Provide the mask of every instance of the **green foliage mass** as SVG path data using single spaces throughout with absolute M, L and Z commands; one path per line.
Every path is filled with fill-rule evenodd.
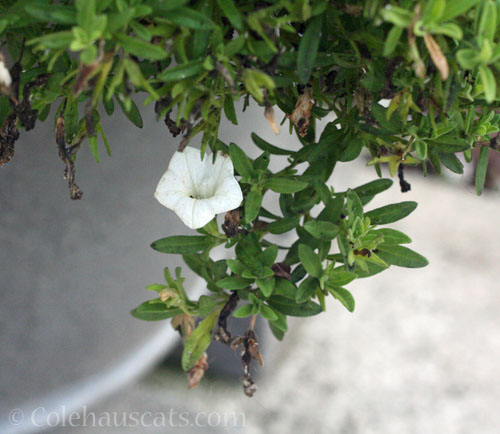
M 132 315 L 145 320 L 173 318 L 187 344 L 181 365 L 187 371 L 194 369 L 210 343 L 214 328 L 218 339 L 227 343 L 226 317 L 262 316 L 280 341 L 287 331 L 287 316 L 313 316 L 325 310 L 325 297 L 332 296 L 350 311 L 354 310 L 355 300 L 345 286 L 356 279 L 368 277 L 394 266 L 419 268 L 425 266 L 428 260 L 404 245 L 412 241 L 405 234 L 383 226 L 408 216 L 417 205 L 407 200 L 366 211 L 369 201 L 392 186 L 392 180 L 381 178 L 381 165 L 388 165 L 391 176 L 399 175 L 402 191 L 409 189 L 402 170 L 406 165 L 421 166 L 425 173 L 429 164 L 440 174 L 443 169 L 462 174 L 464 161 L 471 162 L 473 148 L 480 148 L 476 178 L 477 193 L 483 190 L 489 151 L 496 149 L 499 126 L 497 77 L 500 66 L 499 16 L 500 0 L 433 0 L 427 1 L 335 0 L 1 0 L 0 5 L 0 33 L 2 50 L 10 59 L 13 86 L 0 98 L 0 121 L 3 147 L 7 141 L 6 125 L 32 129 L 35 119 L 44 120 L 54 104 L 59 152 L 73 176 L 76 153 L 86 137 L 97 161 L 99 157 L 99 135 L 109 152 L 108 142 L 100 123 L 100 112 L 112 116 L 116 102 L 133 124 L 142 128 L 141 109 L 133 102 L 133 93 L 146 92 L 146 104 L 153 103 L 158 117 L 164 119 L 171 132 L 182 135 L 181 147 L 201 133 L 202 149 L 221 150 L 231 156 L 245 198 L 241 208 L 219 229 L 214 219 L 195 236 L 172 236 L 157 241 L 151 246 L 162 253 L 181 254 L 188 266 L 205 280 L 209 294 L 192 301 L 186 293 L 179 269 L 174 280 L 166 268 L 166 283 L 148 286 L 160 296 L 137 307 Z M 235 102 L 243 100 L 246 108 L 252 98 L 271 119 L 273 105 L 287 113 L 290 130 L 295 130 L 303 146 L 297 151 L 288 150 L 285 143 L 270 144 L 253 133 L 253 142 L 263 153 L 253 161 L 242 146 L 222 143 L 217 134 L 223 115 L 234 124 L 244 121 L 236 114 Z M 341 192 L 326 184 L 337 164 L 357 159 L 364 148 L 369 154 L 379 179 Z M 291 246 L 277 245 L 266 238 L 268 234 L 282 234 L 293 231 L 297 237 Z M 233 259 L 215 261 L 209 256 L 212 249 L 220 244 L 231 250 Z M 274 155 L 287 156 L 289 165 L 275 174 L 268 167 Z M 274 195 L 282 215 L 276 215 L 262 207 L 263 195 Z M 320 135 L 316 130 L 316 120 L 334 115 Z M 248 333 L 238 341 L 247 351 L 253 337 Z M 193 317 L 205 318 L 193 332 Z M 320 212 L 310 213 L 318 204 Z

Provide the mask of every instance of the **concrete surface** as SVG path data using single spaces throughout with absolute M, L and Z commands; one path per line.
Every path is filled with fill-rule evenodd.
M 264 368 L 255 367 L 259 389 L 252 400 L 243 395 L 240 382 L 209 377 L 195 390 L 187 391 L 184 375 L 170 365 L 158 368 L 155 372 L 93 409 L 98 414 L 131 412 L 174 415 L 165 425 L 142 427 L 143 432 L 298 433 L 365 434 L 497 434 L 500 430 L 500 335 L 499 232 L 500 195 L 492 192 L 477 198 L 466 176 L 447 179 L 423 178 L 419 173 L 409 173 L 412 191 L 403 196 L 395 186 L 368 207 L 404 200 L 417 200 L 420 206 L 410 217 L 391 226 L 404 231 L 414 239 L 412 247 L 431 260 L 426 269 L 412 270 L 394 267 L 372 278 L 356 281 L 348 286 L 356 297 L 356 310 L 352 315 L 337 302 L 330 300 L 326 312 L 313 318 L 293 320 L 284 343 L 279 343 L 271 337 L 264 339 Z M 357 185 L 374 178 L 371 169 L 362 169 L 359 163 L 340 165 L 332 181 L 336 188 Z M 68 432 L 136 432 L 137 427 L 109 427 L 103 428 L 73 428 Z M 233 427 L 231 416 L 243 414 L 245 422 Z M 226 350 L 226 361 L 238 359 L 237 353 Z M 208 416 L 212 414 L 213 426 L 207 426 Z M 211 351 L 208 360 L 213 363 L 215 356 Z M 288 140 L 287 134 L 278 140 Z
M 497 434 L 500 430 L 500 415 L 496 409 L 500 400 L 500 357 L 499 232 L 500 196 L 494 193 L 476 197 L 465 176 L 438 182 L 415 173 L 408 175 L 413 190 L 403 196 L 395 186 L 367 208 L 404 200 L 417 200 L 420 206 L 408 219 L 390 226 L 401 229 L 414 239 L 412 247 L 427 257 L 431 264 L 424 270 L 410 270 L 394 267 L 375 277 L 357 281 L 348 286 L 356 297 L 356 311 L 350 315 L 338 302 L 330 301 L 326 312 L 313 318 L 293 320 L 283 344 L 262 333 L 264 368 L 255 368 L 259 390 L 252 400 L 243 395 L 240 381 L 225 381 L 221 375 L 209 377 L 195 390 L 188 391 L 183 373 L 169 363 L 97 405 L 82 409 L 80 413 L 93 412 L 102 425 L 54 428 L 53 433 L 198 432 L 381 434 Z M 148 295 L 139 289 L 154 276 L 160 276 L 162 264 L 154 263 L 143 240 L 150 239 L 150 225 L 158 224 L 161 235 L 166 232 L 149 192 L 158 176 L 152 176 L 136 198 L 126 200 L 131 178 L 137 176 L 142 180 L 163 167 L 157 154 L 135 153 L 130 147 L 166 141 L 164 129 L 151 123 L 134 137 L 124 130 L 111 146 L 133 158 L 146 158 L 133 163 L 134 173 L 117 167 L 112 171 L 99 166 L 89 174 L 81 167 L 78 179 L 87 196 L 104 195 L 104 203 L 118 193 L 105 187 L 116 186 L 116 178 L 124 177 L 121 196 L 126 206 L 124 213 L 110 208 L 108 218 L 96 220 L 82 236 L 87 239 L 102 224 L 102 237 L 107 236 L 107 229 L 133 210 L 140 210 L 140 215 L 127 225 L 124 234 L 138 231 L 131 242 L 118 249 L 103 238 L 101 255 L 94 259 L 95 273 L 87 273 L 80 279 L 90 278 L 94 292 L 76 291 L 77 306 L 84 306 L 90 296 L 106 297 L 103 309 L 111 307 L 126 316 L 128 308 Z M 360 163 L 341 164 L 331 181 L 338 190 L 374 179 L 374 172 Z M 222 140 L 234 140 L 247 149 L 252 147 L 249 135 L 262 114 L 253 108 L 239 127 L 225 126 L 222 131 Z M 121 252 L 116 272 L 112 281 L 124 290 L 117 298 L 102 283 L 106 270 L 101 261 L 114 251 Z M 237 363 L 239 355 L 220 345 L 209 352 L 209 363 Z M 125 415 L 130 425 L 133 412 L 146 415 L 145 426 L 118 426 L 106 422 L 108 417 Z M 263 137 L 272 141 L 297 146 L 285 131 L 276 139 L 264 123 L 257 127 Z M 82 336 L 92 336 L 96 341 L 105 330 L 93 328 L 93 321 L 83 317 L 79 324 Z M 134 332 L 115 330 L 116 343 L 111 352 L 127 349 Z M 93 365 L 92 358 L 103 352 L 109 355 L 110 349 L 97 346 L 90 355 L 83 349 L 80 355 L 88 357 L 77 367 L 86 371 Z M 85 204 L 69 218 L 79 231 L 93 213 L 85 213 Z M 125 277 L 121 275 L 131 264 L 121 257 L 132 253 L 139 255 L 137 269 Z M 26 273 L 21 299 L 31 307 L 30 276 Z M 224 426 L 224 417 L 242 414 L 238 426 Z M 30 332 L 41 328 L 26 326 L 18 331 L 19 340 L 30 338 Z M 27 203 L 23 211 L 37 225 L 40 218 Z M 162 413 L 167 424 L 153 426 L 152 416 Z M 50 297 L 50 284 L 46 283 L 45 292 L 35 291 L 38 300 Z M 56 164 L 61 196 L 65 199 L 65 184 L 59 177 L 61 166 Z M 74 240 L 66 254 L 78 254 L 79 246 Z M 45 280 L 58 279 L 62 269 L 55 269 Z M 51 361 L 55 370 L 64 368 L 53 354 Z M 10 263 L 10 273 L 19 272 L 18 261 Z M 89 190 L 89 180 L 100 177 L 94 190 Z M 3 291 L 5 298 L 16 299 L 15 291 Z M 140 338 L 149 325 L 138 324 Z M 212 422 L 221 421 L 207 427 L 207 417 L 213 412 Z M 34 361 L 17 358 L 25 367 Z M 32 264 L 37 255 L 33 252 L 26 264 Z M 196 426 L 195 417 L 200 414 L 202 426 Z M 8 351 L 24 352 L 13 344 Z M 55 336 L 65 332 L 54 325 Z M 39 162 L 33 160 L 30 167 L 35 170 Z M 7 371 L 21 372 L 11 365 Z M 179 412 L 185 412 L 186 425 Z M 145 252 L 136 251 L 142 245 Z

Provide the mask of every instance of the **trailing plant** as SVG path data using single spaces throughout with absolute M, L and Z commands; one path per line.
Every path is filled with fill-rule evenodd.
M 83 193 L 75 182 L 78 150 L 87 142 L 97 163 L 103 148 L 110 154 L 110 145 L 99 120 L 104 113 L 110 116 L 119 108 L 135 126 L 142 128 L 141 112 L 154 104 L 154 110 L 178 142 L 178 148 L 156 190 L 157 200 L 174 211 L 197 234 L 168 236 L 151 244 L 161 253 L 182 255 L 187 266 L 205 280 L 207 292 L 197 299 L 184 288 L 180 267 L 173 274 L 165 267 L 165 283 L 148 285 L 158 296 L 131 311 L 135 317 L 150 321 L 169 319 L 185 341 L 181 367 L 188 373 L 190 386 L 197 385 L 208 366 L 205 352 L 214 339 L 241 349 L 245 393 L 250 396 L 257 390 L 249 370 L 253 359 L 262 362 L 254 326 L 261 317 L 280 341 L 285 336 L 289 316 L 307 317 L 324 312 L 327 296 L 335 299 L 352 312 L 356 302 L 346 286 L 354 280 L 370 277 L 393 266 L 416 268 L 427 265 L 427 259 L 405 246 L 412 240 L 405 234 L 386 226 L 409 215 L 418 204 L 405 200 L 373 209 L 371 200 L 391 187 L 393 180 L 382 177 L 382 167 L 387 165 L 391 177 L 398 175 L 401 192 L 411 190 L 403 171 L 409 165 L 462 174 L 464 162 L 471 162 L 474 148 L 479 150 L 476 174 L 476 193 L 483 191 L 489 152 L 496 149 L 500 120 L 496 77 L 500 67 L 499 0 L 433 0 L 427 1 L 337 0 L 0 0 L 0 90 L 0 166 L 12 160 L 21 129 L 28 130 L 54 112 L 55 140 L 72 199 L 80 199 Z M 285 133 L 270 143 L 253 133 L 251 139 L 262 154 L 251 160 L 248 144 L 223 143 L 218 134 L 223 116 L 235 125 L 246 120 L 234 104 L 243 101 L 243 112 L 251 102 L 259 106 L 274 132 L 280 132 L 273 107 L 287 113 L 280 124 L 298 135 L 302 148 L 290 150 Z M 375 168 L 374 181 L 342 191 L 328 181 L 337 165 L 360 158 L 364 149 L 371 156 L 368 164 Z M 227 326 L 228 317 L 249 318 L 248 331 L 234 338 Z M 294 232 L 295 242 L 284 246 L 276 236 Z M 229 259 L 214 260 L 212 251 L 222 245 Z M 262 206 L 264 197 L 280 205 L 277 213 Z M 188 145 L 196 135 L 201 135 L 201 151 Z M 133 95 L 145 94 L 144 108 L 136 106 Z M 321 132 L 317 127 L 319 118 L 332 119 Z M 270 163 L 279 157 L 287 162 L 280 170 Z M 226 212 L 220 228 L 215 216 Z

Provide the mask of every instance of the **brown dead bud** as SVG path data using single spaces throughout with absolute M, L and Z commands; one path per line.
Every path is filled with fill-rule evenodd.
M 241 217 L 240 216 L 240 208 L 235 209 L 227 212 L 225 216 L 223 227 L 223 230 L 227 237 L 234 237 L 238 236 L 239 232 L 240 232 L 239 227 Z
M 449 74 L 449 66 L 446 58 L 441 49 L 439 45 L 432 36 L 428 32 L 424 36 L 424 41 L 428 51 L 434 64 L 439 71 L 441 75 L 441 80 L 444 81 L 448 78 Z
M 97 60 L 88 65 L 84 64 L 80 64 L 78 75 L 73 88 L 73 92 L 76 97 L 84 90 L 89 79 L 91 75 L 99 65 L 99 63 Z
M 314 100 L 312 98 L 312 89 L 308 87 L 304 91 L 303 95 L 300 95 L 296 103 L 295 108 L 291 114 L 287 114 L 287 116 L 298 129 L 299 134 L 302 138 L 307 134 L 310 121 L 311 111 L 314 104 Z
M 190 370 L 187 374 L 188 382 L 188 389 L 191 389 L 195 387 L 199 384 L 203 377 L 205 372 L 208 369 L 207 356 L 205 352 L 201 357 L 196 363 Z
M 168 300 L 169 299 L 177 297 L 177 293 L 171 289 L 162 289 L 158 294 L 162 302 L 163 301 L 164 302 Z
M 357 255 L 365 257 L 371 257 L 372 253 L 369 249 L 365 248 L 364 249 L 358 250 L 359 249 L 354 250 L 354 254 Z
M 291 278 L 291 269 L 290 265 L 287 264 L 283 262 L 279 262 L 272 265 L 271 269 L 274 271 L 274 275 L 278 277 L 281 277 L 290 280 Z
M 239 300 L 239 297 L 236 291 L 232 291 L 231 295 L 226 303 L 222 309 L 219 315 L 217 323 L 218 328 L 214 335 L 214 340 L 230 345 L 231 341 L 231 333 L 227 329 L 227 319 L 236 307 Z
M 266 230 L 266 229 L 269 224 L 270 223 L 260 220 L 258 218 L 254 220 L 253 223 L 252 227 L 253 231 L 262 231 Z
M 195 326 L 194 317 L 183 313 L 176 316 L 172 319 L 171 324 L 174 330 L 178 331 L 183 339 L 186 339 L 193 331 Z
M 280 130 L 277 123 L 276 123 L 274 111 L 273 107 L 269 105 L 266 105 L 264 114 L 266 119 L 269 123 L 273 132 L 277 135 L 280 134 Z

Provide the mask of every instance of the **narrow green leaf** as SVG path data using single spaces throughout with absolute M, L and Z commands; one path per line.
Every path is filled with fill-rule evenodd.
M 229 148 L 229 153 L 234 166 L 239 175 L 250 178 L 253 172 L 253 168 L 252 164 L 250 160 L 244 152 L 234 143 L 230 143 Z
M 383 55 L 386 57 L 391 55 L 395 49 L 398 43 L 401 38 L 404 28 L 399 26 L 394 25 L 391 29 L 388 34 L 384 44 Z
M 253 133 L 251 135 L 252 140 L 257 147 L 264 151 L 268 151 L 270 154 L 279 155 L 291 155 L 295 153 L 294 151 L 283 149 L 275 146 L 260 138 L 257 134 Z
M 237 118 L 233 99 L 230 95 L 226 95 L 225 99 L 224 100 L 224 112 L 226 116 L 226 118 L 233 124 L 238 126 L 238 122 Z
M 130 99 L 130 110 L 127 109 L 119 94 L 116 99 L 126 117 L 135 125 L 139 128 L 143 128 L 143 122 L 142 117 L 138 108 L 134 101 Z
M 463 171 L 464 167 L 461 161 L 457 158 L 455 154 L 451 153 L 438 153 L 441 163 L 451 171 L 458 174 L 463 174 Z
M 151 303 L 151 300 L 143 303 L 139 306 L 131 311 L 131 315 L 139 319 L 146 321 L 157 321 L 166 319 L 171 318 L 178 315 L 182 313 L 181 309 L 175 308 L 169 308 L 163 303 Z M 158 298 L 153 301 L 159 300 Z
M 327 284 L 335 286 L 342 286 L 347 284 L 354 280 L 358 277 L 356 273 L 348 271 L 342 268 L 344 267 L 340 267 L 332 271 L 328 276 Z
M 262 202 L 262 191 L 250 191 L 247 195 L 245 199 L 245 223 L 251 223 L 259 214 L 260 209 Z
M 201 357 L 210 344 L 212 337 L 212 332 L 216 322 L 219 312 L 217 309 L 199 323 L 195 329 L 187 339 L 184 344 L 184 350 L 182 356 L 182 367 L 184 371 L 189 371 Z
M 268 278 L 266 279 L 257 279 L 256 282 L 257 285 L 262 292 L 265 297 L 269 297 L 272 293 L 275 285 L 275 279 L 273 278 Z
M 333 223 L 324 221 L 311 220 L 307 222 L 303 227 L 314 237 L 321 240 L 333 240 L 337 235 L 339 231 L 339 227 Z
M 252 313 L 253 304 L 246 304 L 239 307 L 233 312 L 232 316 L 236 318 L 244 318 L 250 316 Z
M 229 290 L 240 290 L 246 288 L 254 281 L 250 279 L 246 279 L 239 277 L 230 276 L 222 279 L 217 282 L 216 281 L 216 285 L 221 288 Z
M 394 245 L 411 243 L 412 239 L 405 234 L 397 230 L 390 228 L 384 228 L 382 229 L 372 230 L 367 234 L 370 236 L 376 237 L 383 234 L 384 239 L 382 243 L 384 245 Z
M 302 303 L 307 301 L 315 295 L 316 290 L 319 286 L 318 280 L 315 277 L 309 276 L 301 282 L 296 293 L 295 298 L 296 303 Z
M 302 84 L 306 84 L 309 80 L 318 51 L 322 30 L 322 15 L 320 15 L 310 19 L 305 32 L 300 41 L 297 59 L 297 72 L 299 79 Z
M 209 18 L 201 13 L 193 9 L 186 7 L 179 7 L 169 13 L 166 17 L 168 20 L 179 26 L 199 30 L 212 30 L 215 26 L 214 22 Z
M 409 268 L 419 268 L 427 266 L 429 262 L 425 257 L 406 247 L 397 245 L 398 246 L 384 246 L 380 245 L 376 253 L 379 257 L 389 264 L 392 265 Z
M 179 235 L 177 236 L 172 236 L 160 239 L 152 243 L 151 246 L 153 249 L 163 253 L 180 254 L 190 254 L 199 252 L 204 250 L 212 244 L 213 240 L 210 236 L 189 236 Z
M 481 195 L 484 188 L 486 177 L 488 164 L 489 150 L 490 148 L 486 146 L 481 147 L 481 148 L 476 168 L 475 180 L 476 192 L 478 196 Z
M 448 21 L 456 17 L 465 13 L 471 8 L 482 1 L 480 0 L 448 0 L 442 13 L 440 17 L 440 21 L 443 22 Z
M 266 230 L 273 234 L 282 234 L 287 232 L 295 228 L 299 223 L 299 219 L 298 215 L 293 217 L 280 219 L 273 222 L 266 226 Z
M 119 41 L 124 50 L 138 57 L 143 58 L 150 60 L 161 60 L 167 58 L 167 53 L 165 49 L 159 46 L 146 42 L 141 39 L 128 36 L 120 33 L 116 33 L 115 36 Z
M 235 251 L 238 259 L 249 269 L 256 275 L 259 276 L 264 272 L 264 266 L 262 262 L 262 253 L 260 245 L 255 233 L 249 233 L 246 237 L 241 239 L 235 247 Z
M 236 7 L 233 0 L 217 0 L 218 5 L 230 22 L 237 30 L 242 30 L 244 25 L 242 16 L 240 12 Z
M 304 189 L 308 186 L 307 182 L 302 181 L 291 178 L 279 177 L 272 177 L 274 178 L 269 178 L 265 181 L 264 186 L 268 188 L 277 193 L 291 194 L 295 193 Z
M 492 103 L 495 99 L 496 95 L 496 82 L 495 77 L 492 71 L 488 66 L 484 65 L 479 65 L 479 72 L 483 86 L 485 98 L 488 103 Z
M 322 310 L 320 305 L 311 301 L 309 301 L 302 303 L 296 303 L 295 300 L 280 296 L 271 296 L 267 301 L 270 306 L 274 309 L 286 315 L 292 316 L 303 317 L 307 317 L 319 314 Z
M 418 204 L 412 201 L 406 201 L 398 203 L 387 205 L 373 210 L 365 213 L 365 217 L 370 218 L 371 224 L 376 225 L 381 225 L 395 222 L 407 216 L 413 212 L 416 208 Z
M 203 73 L 205 70 L 203 66 L 203 62 L 200 60 L 194 60 L 189 62 L 183 63 L 167 69 L 158 75 L 159 79 L 166 82 L 173 81 L 177 81 L 197 75 Z
M 302 264 L 306 270 L 310 275 L 318 278 L 321 277 L 322 271 L 322 265 L 320 257 L 316 254 L 310 246 L 303 244 L 299 244 L 298 251 L 299 258 Z
M 328 291 L 338 300 L 344 305 L 349 312 L 353 312 L 355 308 L 355 301 L 352 295 L 349 291 L 344 288 L 337 286 L 327 286 Z

